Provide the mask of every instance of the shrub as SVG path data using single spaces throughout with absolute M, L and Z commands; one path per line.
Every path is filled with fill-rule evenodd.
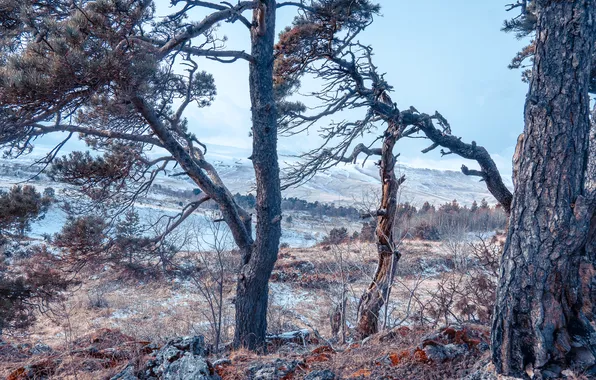
M 360 241 L 365 242 L 374 242 L 376 238 L 375 234 L 376 230 L 376 220 L 371 221 L 363 223 L 363 225 L 361 231 L 359 235 Z
M 430 316 L 434 318 L 437 323 L 444 322 L 447 326 L 452 318 L 458 322 L 469 321 L 487 324 L 491 321 L 495 299 L 498 275 L 499 261 L 503 245 L 495 236 L 494 237 L 488 241 L 481 239 L 477 242 L 470 244 L 473 266 L 464 274 L 455 271 L 445 275 L 437 285 L 435 290 L 430 293 L 430 298 L 427 310 Z
M 436 226 L 432 225 L 426 221 L 422 221 L 417 225 L 413 228 L 412 234 L 415 239 L 425 240 L 436 241 L 440 240 L 440 235 L 438 230 Z
M 19 329 L 28 327 L 35 319 L 35 311 L 45 311 L 49 302 L 60 298 L 62 292 L 71 282 L 64 278 L 62 272 L 57 269 L 57 259 L 43 246 L 34 248 L 29 257 L 16 262 L 9 266 L 5 263 L 0 264 L 0 336 L 6 329 Z
M 69 258 L 77 261 L 90 259 L 93 256 L 97 256 L 101 250 L 100 249 L 105 243 L 107 238 L 106 231 L 108 227 L 104 219 L 98 216 L 86 216 L 78 218 L 70 218 L 63 227 L 60 233 L 55 235 L 54 244 L 58 247 L 63 249 L 69 254 Z
M 333 245 L 340 244 L 349 240 L 349 237 L 347 229 L 348 228 L 342 227 L 338 228 L 335 228 L 331 229 L 328 235 L 323 239 L 322 243 L 325 244 L 329 244 Z

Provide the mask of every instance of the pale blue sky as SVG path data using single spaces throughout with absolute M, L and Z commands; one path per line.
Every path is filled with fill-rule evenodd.
M 509 70 L 507 64 L 524 43 L 500 31 L 503 20 L 510 16 L 505 10 L 505 2 L 494 1 L 444 0 L 396 1 L 381 0 L 382 14 L 360 37 L 361 42 L 373 44 L 375 52 L 375 63 L 395 90 L 392 97 L 401 109 L 414 105 L 420 112 L 433 113 L 436 109 L 449 120 L 454 133 L 468 141 L 474 140 L 488 149 L 504 172 L 510 172 L 510 159 L 516 139 L 523 129 L 523 105 L 527 87 L 520 79 L 520 72 Z M 250 109 L 247 78 L 247 65 L 244 61 L 228 65 L 205 61 L 204 69 L 214 74 L 218 88 L 218 96 L 212 107 L 188 113 L 191 127 L 206 141 L 216 144 L 250 148 Z M 419 151 L 429 143 L 418 140 L 405 140 L 398 145 L 402 161 L 413 165 L 443 168 L 458 168 L 463 161 L 452 157 L 441 159 L 438 151 L 424 155 Z M 229 37 L 228 48 L 249 50 L 248 37 L 244 26 L 223 24 L 219 32 Z M 318 139 L 315 130 L 307 135 L 280 139 L 280 150 L 294 152 L 316 146 Z M 282 9 L 278 18 L 278 30 L 291 23 L 295 10 L 289 7 Z
M 419 111 L 427 113 L 441 112 L 450 122 L 453 132 L 468 142 L 474 140 L 488 149 L 503 172 L 511 173 L 511 157 L 517 136 L 523 129 L 523 105 L 528 86 L 520 81 L 520 72 L 509 70 L 507 64 L 524 43 L 500 31 L 503 20 L 510 16 L 505 10 L 505 2 L 461 0 L 421 0 L 417 1 L 381 0 L 382 14 L 360 37 L 360 42 L 372 44 L 375 52 L 375 63 L 395 90 L 392 97 L 402 109 L 414 105 Z M 202 141 L 213 144 L 245 148 L 251 148 L 250 129 L 250 108 L 248 86 L 248 64 L 242 60 L 228 65 L 204 59 L 200 61 L 203 69 L 213 74 L 218 88 L 218 95 L 212 106 L 202 109 L 190 108 L 186 113 L 190 127 Z M 465 160 L 452 156 L 441 158 L 438 150 L 425 155 L 419 152 L 429 143 L 421 140 L 405 140 L 398 143 L 397 151 L 401 153 L 400 162 L 420 167 L 458 169 Z M 249 51 L 249 34 L 244 25 L 223 23 L 217 33 L 228 36 L 228 49 Z M 315 129 L 308 134 L 291 138 L 280 138 L 279 145 L 281 154 L 296 153 L 315 147 L 319 140 Z M 277 21 L 278 31 L 290 24 L 295 14 L 295 8 L 285 7 L 280 10 Z M 158 14 L 170 13 L 169 0 L 157 0 Z M 44 145 L 58 140 L 58 136 L 43 140 Z M 70 144 L 70 149 L 82 149 L 81 144 Z M 198 11 L 193 17 L 199 21 L 202 16 Z

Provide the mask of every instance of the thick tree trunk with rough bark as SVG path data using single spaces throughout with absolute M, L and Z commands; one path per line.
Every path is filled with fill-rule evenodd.
M 584 301 L 583 311 L 590 320 L 594 322 L 596 319 L 596 211 L 594 211 L 590 224 L 590 230 L 588 236 L 588 240 L 586 244 L 586 251 L 580 267 L 580 276 L 582 283 L 582 293 Z M 593 107 L 592 114 L 590 142 L 586 181 L 585 189 L 589 189 L 591 185 L 592 192 L 596 186 L 596 106 Z
M 398 188 L 406 177 L 396 178 L 394 168 L 396 161 L 393 151 L 394 146 L 398 137 L 397 129 L 390 126 L 386 133 L 381 153 L 380 168 L 380 174 L 382 186 L 382 196 L 378 216 L 376 234 L 378 257 L 378 264 L 373 280 L 361 298 L 358 311 L 358 317 L 357 330 L 361 339 L 377 332 L 381 309 L 387 299 L 399 258 L 400 254 L 396 248 L 393 233 L 397 203 Z
M 277 257 L 281 232 L 281 196 L 277 147 L 277 119 L 273 88 L 273 49 L 275 33 L 275 22 L 276 4 L 274 0 L 261 0 L 253 15 L 253 26 L 251 33 L 253 62 L 250 63 L 250 90 L 252 118 L 253 150 L 252 159 L 255 171 L 257 190 L 257 199 L 256 210 L 257 214 L 256 239 L 252 249 L 243 253 L 243 261 L 238 280 L 236 300 L 236 326 L 234 344 L 254 350 L 263 350 L 267 328 L 268 282 Z
M 525 109 L 525 126 L 510 220 L 510 225 L 502 259 L 499 284 L 492 329 L 492 357 L 498 373 L 519 377 L 525 373 L 538 378 L 558 375 L 562 369 L 573 366 L 577 370 L 593 370 L 595 362 L 596 334 L 582 310 L 583 303 L 579 271 L 580 262 L 587 253 L 591 222 L 594 212 L 594 170 L 588 166 L 590 128 L 588 91 L 590 80 L 591 59 L 596 39 L 596 2 L 592 0 L 561 1 L 537 0 L 538 15 L 535 63 Z

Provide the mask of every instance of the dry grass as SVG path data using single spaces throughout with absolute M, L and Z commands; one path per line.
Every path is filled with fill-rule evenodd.
M 74 289 L 66 301 L 53 307 L 56 313 L 41 316 L 25 337 L 7 339 L 13 342 L 33 344 L 40 341 L 61 352 L 71 352 L 73 347 L 91 331 L 114 329 L 136 341 L 148 341 L 161 344 L 171 337 L 203 334 L 210 341 L 212 333 L 207 314 L 207 303 L 190 282 L 181 280 L 171 281 L 159 277 L 152 280 L 124 279 L 116 272 L 106 267 L 102 273 L 84 273 L 82 285 Z M 376 248 L 373 244 L 352 243 L 328 248 L 321 247 L 281 249 L 270 290 L 269 328 L 272 333 L 300 328 L 314 328 L 323 336 L 329 338 L 331 334 L 329 316 L 341 299 L 341 287 L 345 285 L 348 298 L 348 322 L 354 325 L 359 297 L 368 285 L 375 268 Z M 412 289 L 416 289 L 419 302 L 427 301 L 429 292 L 434 290 L 443 275 L 455 270 L 449 255 L 440 242 L 405 241 L 400 248 L 402 254 L 389 306 L 389 327 L 399 321 L 406 321 L 418 311 L 416 302 L 412 302 Z M 311 360 L 309 368 L 329 368 L 347 378 L 361 370 L 370 371 L 374 379 L 374 360 L 410 347 L 422 331 L 415 330 L 411 336 L 400 336 L 389 342 L 362 347 L 355 347 L 325 356 L 310 353 L 286 352 L 284 356 L 294 357 L 298 360 Z M 229 379 L 244 378 L 246 367 L 255 360 L 254 354 L 239 350 L 230 355 L 235 366 L 225 369 Z M 234 291 L 234 275 L 226 277 L 227 298 L 225 312 L 224 342 L 233 335 L 233 305 L 231 301 Z M 60 372 L 67 378 L 76 372 L 76 367 L 83 361 L 63 353 L 60 357 Z M 39 359 L 35 357 L 13 362 L 6 362 L 0 369 L 0 375 L 6 376 L 9 371 Z M 90 378 L 103 378 L 120 367 L 98 368 Z M 88 373 L 83 369 L 77 379 L 85 379 Z M 395 373 L 407 374 L 406 365 Z M 266 358 L 273 360 L 281 355 L 273 355 Z
M 161 280 L 149 281 L 124 281 L 108 269 L 101 273 L 87 273 L 80 288 L 74 289 L 65 303 L 54 307 L 58 314 L 41 316 L 38 321 L 28 332 L 27 342 L 41 341 L 51 346 L 63 344 L 67 333 L 75 338 L 100 328 L 114 328 L 136 338 L 160 343 L 174 336 L 197 334 L 210 335 L 210 327 L 205 314 L 206 304 L 201 295 L 187 282 Z M 353 307 L 368 284 L 375 268 L 376 252 L 374 244 L 354 243 L 325 250 L 321 247 L 282 249 L 274 272 L 295 272 L 304 278 L 285 282 L 272 282 L 271 288 L 272 326 L 278 325 L 308 327 L 305 323 L 315 327 L 324 335 L 330 334 L 329 315 L 339 300 L 338 289 L 340 260 L 347 277 L 348 294 Z M 408 241 L 401 249 L 404 253 L 398 267 L 398 281 L 411 287 L 415 280 L 411 272 L 418 273 L 422 259 L 428 265 L 442 266 L 445 259 L 438 243 Z M 228 321 L 228 337 L 234 332 L 229 329 L 233 316 L 233 306 L 230 301 L 233 296 L 234 282 L 231 276 L 227 285 L 229 295 L 225 314 Z M 392 300 L 404 300 L 409 294 L 407 289 L 396 283 Z M 438 276 L 429 275 L 426 286 L 431 287 Z M 322 287 L 312 286 L 317 278 L 325 280 Z M 399 302 L 392 306 L 400 308 Z M 303 267 L 310 268 L 304 273 Z

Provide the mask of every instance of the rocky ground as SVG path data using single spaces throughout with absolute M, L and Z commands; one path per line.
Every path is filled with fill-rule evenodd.
M 338 379 L 469 379 L 497 379 L 492 375 L 487 355 L 489 333 L 486 327 L 474 325 L 453 326 L 432 332 L 400 327 L 377 334 L 365 341 L 346 345 L 330 345 L 313 336 L 307 335 L 294 340 L 276 341 L 272 339 L 269 349 L 269 354 L 261 356 L 241 350 L 210 354 L 202 336 L 186 337 L 173 339 L 162 345 L 135 339 L 116 330 L 102 329 L 76 339 L 67 351 L 64 347 L 51 348 L 44 345 L 18 345 L 5 343 L 0 348 L 0 356 L 3 361 L 4 374 L 9 380 L 54 378 L 131 380 L 138 379 L 199 379 L 203 380 L 232 379 L 276 380 L 283 379 L 331 380 Z

